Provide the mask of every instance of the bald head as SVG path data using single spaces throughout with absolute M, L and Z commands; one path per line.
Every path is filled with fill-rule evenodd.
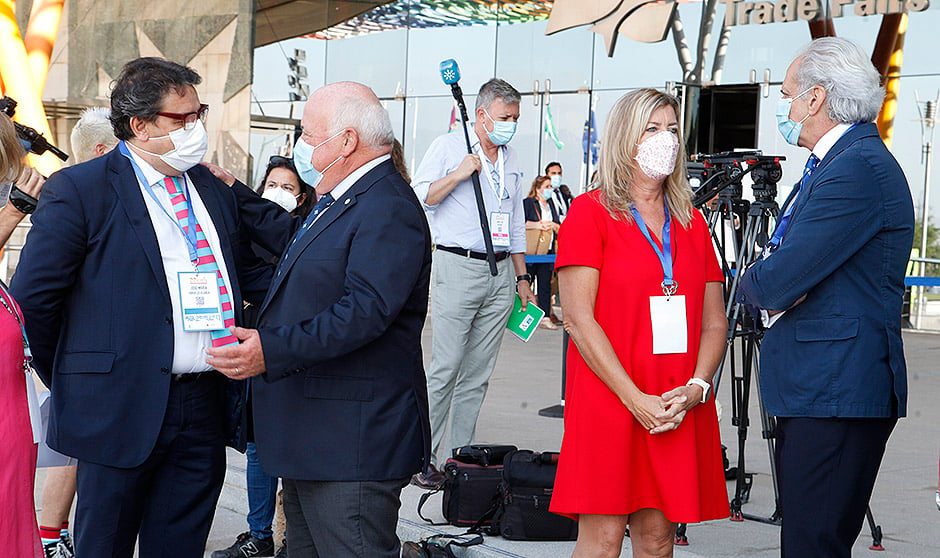
M 350 128 L 356 131 L 361 147 L 377 151 L 382 154 L 389 152 L 394 139 L 394 135 L 388 114 L 371 88 L 359 83 L 346 81 L 329 84 L 318 89 L 308 98 L 304 113 L 306 118 L 308 111 L 327 126 L 328 135 L 332 135 L 346 128 Z
M 308 99 L 305 106 L 301 123 L 303 140 L 315 149 L 311 160 L 313 166 L 324 175 L 316 189 L 321 195 L 330 191 L 344 178 L 366 163 L 390 152 L 394 137 L 388 113 L 372 90 L 366 86 L 355 82 L 338 82 L 317 89 Z

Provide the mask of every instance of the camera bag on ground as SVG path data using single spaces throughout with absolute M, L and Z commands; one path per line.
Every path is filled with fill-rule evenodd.
M 509 453 L 503 458 L 502 479 L 500 486 L 500 505 L 494 517 L 494 529 L 498 525 L 498 533 L 506 539 L 515 540 L 567 541 L 577 539 L 578 526 L 576 521 L 550 512 L 549 508 L 557 467 L 558 453 L 552 452 L 537 453 L 527 450 L 518 450 Z
M 447 524 L 462 527 L 470 527 L 476 525 L 481 518 L 489 512 L 490 518 L 500 496 L 499 488 L 502 478 L 502 462 L 503 456 L 516 450 L 516 446 L 498 445 L 472 445 L 454 449 L 452 458 L 447 460 L 443 469 L 444 480 L 440 488 L 422 494 L 419 500 L 417 512 L 419 517 L 432 524 L 437 524 L 422 515 L 421 510 L 428 499 L 434 494 L 443 490 L 442 511 Z M 490 524 L 489 517 L 481 524 Z
M 456 558 L 451 546 L 468 547 L 483 543 L 483 538 L 480 534 L 469 538 L 464 535 L 435 535 L 416 542 L 406 542 L 402 543 L 402 558 Z

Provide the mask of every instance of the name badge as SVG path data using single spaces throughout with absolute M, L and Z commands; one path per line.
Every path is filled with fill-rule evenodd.
M 494 247 L 505 248 L 510 248 L 510 214 L 506 212 L 497 212 L 495 211 L 490 213 L 490 230 L 492 238 L 492 243 Z
M 686 353 L 688 348 L 687 343 L 688 333 L 686 319 L 686 299 L 684 295 L 675 295 L 671 296 L 650 296 L 650 310 L 652 326 L 653 346 L 653 354 L 667 354 Z
M 183 331 L 209 331 L 225 329 L 221 309 L 219 288 L 216 273 L 200 272 L 179 272 L 178 274 L 183 325 Z

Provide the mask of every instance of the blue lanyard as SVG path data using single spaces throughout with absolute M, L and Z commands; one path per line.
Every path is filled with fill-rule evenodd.
M 14 300 L 4 283 L 0 280 L 0 289 L 3 293 L 2 304 L 11 314 L 19 324 L 23 337 L 24 359 L 24 367 L 30 370 L 30 364 L 32 357 L 28 339 L 24 325 L 16 309 Z
M 663 270 L 663 281 L 661 285 L 665 296 L 670 296 L 676 293 L 677 285 L 673 278 L 671 242 L 670 239 L 670 227 L 671 219 L 668 205 L 664 196 L 664 201 L 665 221 L 662 233 L 663 249 L 661 250 L 652 238 L 648 228 L 635 206 L 631 206 L 631 212 L 640 230 L 654 250 L 661 263 Z
M 189 201 L 189 216 L 188 220 L 189 224 L 188 231 L 180 224 L 178 219 L 171 215 L 155 196 L 149 183 L 136 163 L 130 153 L 124 141 L 121 141 L 118 145 L 119 150 L 129 161 L 140 183 L 144 186 L 144 190 L 146 191 L 156 204 L 170 219 L 182 233 L 186 242 L 191 262 L 196 262 L 198 258 L 197 251 L 196 221 L 193 204 Z M 183 174 L 183 181 L 184 195 L 187 201 L 191 200 L 188 188 L 188 181 Z

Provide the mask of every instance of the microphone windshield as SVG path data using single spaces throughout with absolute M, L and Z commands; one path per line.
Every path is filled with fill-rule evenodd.
M 448 85 L 452 85 L 456 83 L 460 80 L 460 72 L 457 63 L 453 58 L 440 62 L 440 71 L 443 82 Z

